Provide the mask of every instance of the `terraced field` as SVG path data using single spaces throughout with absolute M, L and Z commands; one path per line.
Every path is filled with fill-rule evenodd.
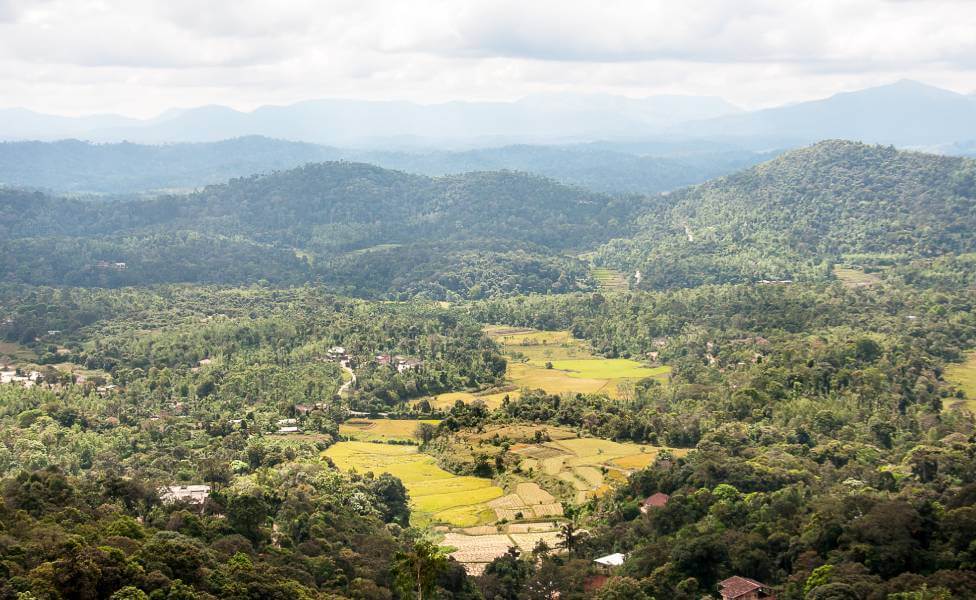
M 627 275 L 619 271 L 603 268 L 592 268 L 591 275 L 596 279 L 600 286 L 601 290 L 609 292 L 622 291 L 628 291 L 629 285 Z
M 519 468 L 530 477 L 538 477 L 542 483 L 551 478 L 566 483 L 575 493 L 574 501 L 582 502 L 595 495 L 600 495 L 608 491 L 613 484 L 624 482 L 632 471 L 644 468 L 651 464 L 664 448 L 630 443 L 620 443 L 601 439 L 572 437 L 534 444 L 526 443 L 512 445 L 511 451 L 522 457 Z M 684 456 L 688 451 L 682 449 L 666 449 L 674 456 Z
M 950 365 L 946 368 L 945 375 L 946 380 L 954 384 L 966 394 L 966 399 L 947 399 L 943 407 L 948 410 L 959 408 L 964 408 L 976 414 L 976 352 L 970 352 L 965 362 Z
M 359 441 L 399 441 L 416 439 L 416 429 L 422 423 L 436 425 L 441 421 L 437 420 L 382 419 L 350 419 L 338 426 L 340 435 Z
M 397 477 L 403 482 L 411 498 L 411 523 L 418 526 L 439 523 L 462 527 L 466 527 L 493 522 L 495 518 L 494 512 L 486 503 L 503 495 L 503 490 L 488 479 L 454 475 L 438 467 L 432 457 L 418 452 L 417 446 L 397 445 L 354 441 L 336 443 L 323 453 L 341 469 L 361 472 L 388 473 Z
M 670 372 L 670 367 L 664 366 L 651 367 L 630 359 L 610 359 L 594 356 L 582 340 L 574 339 L 568 331 L 546 331 L 500 326 L 485 327 L 486 333 L 502 345 L 509 360 L 507 376 L 511 383 L 519 387 L 543 389 L 550 393 L 580 392 L 587 393 L 604 393 L 613 398 L 626 397 L 636 381 L 650 376 L 666 382 Z

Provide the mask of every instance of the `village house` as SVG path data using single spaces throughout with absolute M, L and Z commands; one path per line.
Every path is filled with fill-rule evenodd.
M 345 348 L 341 346 L 333 346 L 327 351 L 327 355 L 329 359 L 336 361 L 342 361 L 348 359 L 348 356 Z
M 640 509 L 641 513 L 647 514 L 652 509 L 665 507 L 668 502 L 670 497 L 666 494 L 659 492 L 646 498 L 642 503 Z
M 423 365 L 421 360 L 415 359 L 410 358 L 408 359 L 402 359 L 397 362 L 397 371 L 400 373 L 410 370 L 416 369 Z
M 593 561 L 598 567 L 599 572 L 589 575 L 584 582 L 584 590 L 591 594 L 595 593 L 605 585 L 615 569 L 623 564 L 627 555 L 620 553 L 616 553 L 598 558 Z
M 721 597 L 725 600 L 775 600 L 775 595 L 769 586 L 749 578 L 734 576 L 722 581 L 718 584 Z
M 296 426 L 282 426 L 278 428 L 276 433 L 280 435 L 295 434 L 301 433 L 301 429 Z
M 175 485 L 165 487 L 160 496 L 161 500 L 165 502 L 175 502 L 179 501 L 186 502 L 193 504 L 202 504 L 208 497 L 211 489 L 209 485 Z

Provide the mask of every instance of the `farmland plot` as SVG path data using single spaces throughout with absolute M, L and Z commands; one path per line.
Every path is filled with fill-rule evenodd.
M 403 482 L 411 498 L 412 520 L 414 524 L 443 523 L 456 526 L 473 526 L 494 521 L 494 514 L 486 503 L 503 495 L 503 490 L 488 479 L 466 476 L 457 476 L 438 467 L 431 456 L 419 453 L 417 447 L 363 442 L 341 442 L 330 447 L 325 453 L 339 468 L 361 472 L 388 473 L 397 477 Z

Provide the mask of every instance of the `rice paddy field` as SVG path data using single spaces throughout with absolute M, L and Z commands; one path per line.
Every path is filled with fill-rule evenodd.
M 500 326 L 485 327 L 486 333 L 502 345 L 510 360 L 507 375 L 512 384 L 522 388 L 542 389 L 552 394 L 578 392 L 587 393 L 604 393 L 613 398 L 625 397 L 635 382 L 643 378 L 652 377 L 666 381 L 670 373 L 670 366 L 652 367 L 630 359 L 609 359 L 593 355 L 582 340 L 574 339 L 569 331 L 542 331 L 530 329 Z
M 419 452 L 416 446 L 387 444 L 356 441 L 339 442 L 328 448 L 324 454 L 343 470 L 360 472 L 388 473 L 399 478 L 408 490 L 411 500 L 412 524 L 418 526 L 441 523 L 459 527 L 469 527 L 494 522 L 496 514 L 486 503 L 504 495 L 503 490 L 488 479 L 468 476 L 457 476 L 438 467 L 432 457 Z
M 949 410 L 959 408 L 964 408 L 976 414 L 976 351 L 967 354 L 966 362 L 948 365 L 945 372 L 945 378 L 967 394 L 965 399 L 946 400 L 944 408 Z
M 629 287 L 627 276 L 622 272 L 604 268 L 593 268 L 590 272 L 592 276 L 598 283 L 601 290 L 609 292 L 622 291 L 627 291 Z
M 436 409 L 449 409 L 459 400 L 468 403 L 478 400 L 484 402 L 489 409 L 500 407 L 506 394 L 511 399 L 515 399 L 519 397 L 521 393 L 516 389 L 507 391 L 493 392 L 486 393 L 454 392 L 444 393 L 429 399 L 431 406 Z
M 339 425 L 339 434 L 354 440 L 372 442 L 399 441 L 412 440 L 416 439 L 416 429 L 422 422 L 436 426 L 440 421 L 434 420 L 388 419 L 350 419 Z
M 615 484 L 624 482 L 632 472 L 649 466 L 664 448 L 640 444 L 615 442 L 601 439 L 571 437 L 538 444 L 514 444 L 511 451 L 521 457 L 520 469 L 530 477 L 539 479 L 543 484 L 552 479 L 562 482 L 574 492 L 574 500 L 578 503 L 607 492 Z M 675 456 L 684 456 L 689 451 L 682 449 L 667 449 Z

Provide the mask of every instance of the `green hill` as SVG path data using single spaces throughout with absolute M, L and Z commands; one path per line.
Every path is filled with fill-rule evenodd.
M 788 154 L 745 171 L 671 194 L 662 209 L 645 213 L 638 221 L 638 233 L 632 238 L 615 240 L 602 248 L 596 258 L 604 264 L 626 270 L 641 268 L 644 287 L 690 286 L 714 282 L 828 278 L 831 264 L 850 255 L 883 255 L 916 258 L 976 251 L 976 162 L 966 159 L 897 151 L 893 148 L 830 140 Z
M 440 300 L 526 292 L 558 292 L 589 288 L 588 266 L 575 256 L 629 230 L 644 202 L 635 198 L 618 199 L 565 186 L 540 177 L 511 172 L 487 172 L 437 178 L 418 176 L 358 163 L 335 162 L 309 165 L 284 172 L 238 179 L 191 194 L 144 199 L 66 199 L 19 191 L 0 191 L 0 251 L 0 272 L 6 280 L 51 284 L 114 286 L 185 281 L 235 283 L 265 280 L 286 285 L 320 280 L 349 293 L 371 296 L 426 295 Z M 125 269 L 105 266 L 125 262 Z

